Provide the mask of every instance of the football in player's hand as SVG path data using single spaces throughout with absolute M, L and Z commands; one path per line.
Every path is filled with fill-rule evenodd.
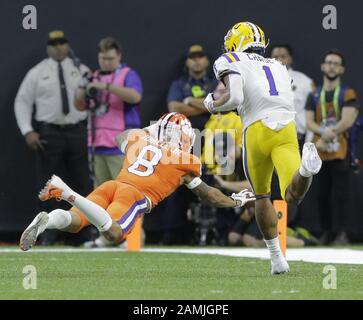
M 213 92 L 213 96 L 214 100 L 216 100 L 220 98 L 225 92 L 225 87 L 221 81 Z
M 216 100 L 220 98 L 225 92 L 225 88 L 220 88 L 219 90 L 217 86 L 217 88 L 214 92 L 213 90 L 213 96 L 214 100 Z

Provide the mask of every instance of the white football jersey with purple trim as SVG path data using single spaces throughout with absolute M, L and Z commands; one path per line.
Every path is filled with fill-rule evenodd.
M 292 80 L 285 66 L 275 59 L 268 59 L 256 54 L 250 53 L 232 52 L 221 55 L 214 63 L 214 71 L 217 79 L 220 80 L 227 74 L 239 74 L 242 79 L 243 103 L 236 107 L 243 121 L 244 128 L 257 121 L 261 120 L 272 129 L 280 128 L 277 124 L 286 124 L 294 119 L 295 114 L 294 99 L 292 88 Z

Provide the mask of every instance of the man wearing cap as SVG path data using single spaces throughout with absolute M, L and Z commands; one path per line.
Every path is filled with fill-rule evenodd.
M 185 65 L 188 72 L 180 78 L 174 81 L 170 87 L 167 99 L 169 111 L 179 112 L 187 116 L 191 121 L 193 128 L 196 128 L 202 131 L 206 122 L 209 120 L 210 115 L 203 107 L 203 100 L 209 92 L 213 92 L 218 83 L 215 79 L 209 76 L 207 72 L 209 65 L 209 60 L 205 53 L 204 49 L 201 45 L 195 44 L 189 48 Z
M 80 190 L 82 194 L 87 194 L 88 190 L 89 179 L 87 145 L 87 133 L 85 121 L 87 116 L 86 111 L 78 111 L 74 106 L 74 93 L 83 75 L 87 73 L 89 69 L 85 66 L 75 62 L 69 56 L 70 46 L 63 32 L 58 30 L 48 33 L 47 50 L 48 57 L 29 70 L 19 88 L 15 101 L 15 114 L 18 126 L 29 148 L 35 152 L 37 157 L 37 182 L 42 186 L 52 174 L 64 175 L 69 183 Z M 51 211 L 54 203 L 46 207 L 42 206 L 42 210 Z

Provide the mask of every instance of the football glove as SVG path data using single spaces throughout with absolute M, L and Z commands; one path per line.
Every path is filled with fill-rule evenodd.
M 204 100 L 203 103 L 206 109 L 212 114 L 214 113 L 214 107 L 213 105 L 214 101 L 213 94 L 211 93 L 209 93 Z
M 253 193 L 249 191 L 247 190 L 249 189 L 244 189 L 238 193 L 234 193 L 229 197 L 236 201 L 236 207 L 242 207 L 248 202 L 256 200 L 256 199 Z

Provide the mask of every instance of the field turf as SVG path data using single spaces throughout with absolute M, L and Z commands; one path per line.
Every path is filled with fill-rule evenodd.
M 291 272 L 284 275 L 270 276 L 270 264 L 268 260 L 211 255 L 142 252 L 138 253 L 126 252 L 90 252 L 62 253 L 58 252 L 44 253 L 31 251 L 26 253 L 0 253 L 0 299 L 121 299 L 125 300 L 162 299 L 203 299 L 235 299 L 239 300 L 254 299 L 363 299 L 363 265 L 335 264 L 337 272 L 337 288 L 329 290 L 323 288 L 323 279 L 327 276 L 323 272 L 324 264 L 297 262 L 290 262 Z M 37 289 L 24 290 L 23 285 L 23 268 L 28 265 L 35 266 L 37 274 Z

